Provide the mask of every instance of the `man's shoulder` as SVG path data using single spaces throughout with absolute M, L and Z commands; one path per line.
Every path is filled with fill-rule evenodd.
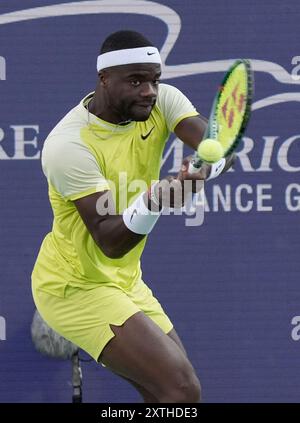
M 74 135 L 80 131 L 82 127 L 84 127 L 87 123 L 86 121 L 80 112 L 79 105 L 77 105 L 69 111 L 66 115 L 62 117 L 51 131 L 48 136 L 49 137 L 63 133 L 65 135 L 70 134 L 71 136 Z
M 159 85 L 158 96 L 159 97 L 166 95 L 170 93 L 170 94 L 180 92 L 180 90 L 174 86 L 169 84 L 164 83 L 160 83 Z
M 163 83 L 160 83 L 158 92 L 157 103 L 158 107 L 162 110 L 171 106 L 175 103 L 176 103 L 176 100 L 180 100 L 184 96 L 182 92 L 179 89 L 172 85 Z
M 81 143 L 81 131 L 87 124 L 86 120 L 83 115 L 79 104 L 70 110 L 66 115 L 62 117 L 48 135 L 45 140 L 43 150 L 47 146 L 51 145 L 51 149 L 56 148 L 63 152 L 65 146 L 70 143 L 72 144 L 77 143 Z
M 86 126 L 86 122 L 78 109 L 78 104 L 66 114 L 56 125 L 47 136 L 44 143 L 42 151 L 42 156 L 45 160 L 50 157 L 54 157 L 74 155 L 76 151 L 83 152 L 86 148 L 81 138 L 81 130 Z

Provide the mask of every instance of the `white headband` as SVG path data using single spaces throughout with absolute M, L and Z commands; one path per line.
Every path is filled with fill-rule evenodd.
M 158 49 L 154 47 L 151 46 L 147 47 L 133 48 L 127 49 L 117 50 L 98 55 L 97 62 L 97 70 L 98 72 L 104 68 L 122 65 L 137 63 L 156 63 L 161 64 L 161 58 Z

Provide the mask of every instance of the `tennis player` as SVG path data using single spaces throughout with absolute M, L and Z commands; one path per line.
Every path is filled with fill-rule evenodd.
M 131 382 L 141 394 L 145 402 L 200 402 L 200 384 L 183 346 L 169 318 L 142 278 L 140 260 L 148 235 L 166 207 L 175 205 L 176 188 L 181 192 L 185 181 L 193 181 L 193 190 L 197 192 L 197 183 L 216 176 L 210 166 L 203 167 L 199 173 L 191 175 L 187 172 L 188 160 L 184 161 L 178 177 L 165 179 L 174 182 L 173 195 L 168 197 L 158 181 L 163 150 L 170 133 L 174 132 L 186 144 L 195 150 L 202 138 L 207 122 L 195 109 L 189 100 L 175 87 L 159 83 L 161 72 L 161 59 L 158 50 L 142 35 L 133 31 L 120 31 L 110 35 L 104 42 L 97 60 L 98 81 L 95 92 L 90 93 L 57 124 L 47 137 L 42 151 L 42 166 L 49 185 L 49 197 L 54 216 L 53 228 L 43 241 L 32 274 L 32 290 L 35 303 L 44 320 L 57 332 L 77 345 L 113 372 Z M 127 188 L 136 181 L 144 182 L 146 189 L 139 194 Z M 223 172 L 232 165 L 229 159 L 222 167 Z M 125 204 L 120 199 L 128 194 Z

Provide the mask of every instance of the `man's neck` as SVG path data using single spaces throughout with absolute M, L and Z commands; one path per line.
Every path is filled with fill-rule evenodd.
M 88 106 L 88 111 L 98 117 L 107 122 L 115 124 L 119 124 L 121 120 L 120 117 L 111 111 L 102 96 L 98 95 L 96 90 L 91 100 L 89 101 Z

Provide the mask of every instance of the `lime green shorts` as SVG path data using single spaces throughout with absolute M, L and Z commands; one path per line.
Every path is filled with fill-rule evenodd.
M 170 332 L 173 327 L 172 323 L 163 310 L 160 304 L 145 283 L 140 280 L 133 286 L 131 290 L 126 292 L 115 286 L 107 285 L 104 284 L 89 290 L 85 290 L 68 286 L 66 289 L 65 296 L 62 298 L 32 287 L 33 295 L 36 306 L 42 317 L 52 329 L 84 350 L 97 361 L 105 345 L 115 336 L 109 324 L 120 326 L 129 318 L 136 313 L 142 311 L 150 318 L 166 333 Z

